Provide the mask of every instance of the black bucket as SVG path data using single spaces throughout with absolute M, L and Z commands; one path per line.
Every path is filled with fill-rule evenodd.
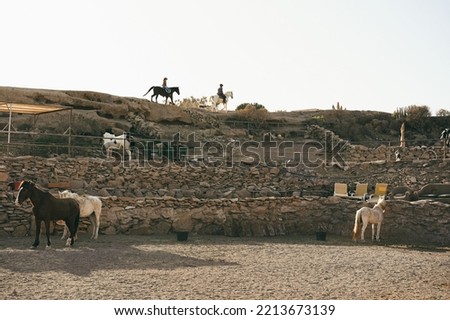
M 327 233 L 324 231 L 320 231 L 316 232 L 316 240 L 321 241 L 326 241 L 326 237 Z
M 177 235 L 177 241 L 187 241 L 189 232 L 178 232 L 176 233 Z

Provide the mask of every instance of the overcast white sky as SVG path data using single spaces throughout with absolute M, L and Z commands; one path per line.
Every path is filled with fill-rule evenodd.
M 76 0 L 72 1 L 52 0 L 0 0 L 1 25 L 0 86 L 97 91 L 115 95 L 140 97 L 153 85 L 160 85 L 164 76 L 169 78 L 169 86 L 179 86 L 181 91 L 179 98 L 209 96 L 215 94 L 219 84 L 223 82 L 225 91 L 232 90 L 235 94 L 229 109 L 245 102 L 255 102 L 265 105 L 270 111 L 314 108 L 327 109 L 338 102 L 349 110 L 379 110 L 389 112 L 412 104 L 429 106 L 433 113 L 442 108 L 450 110 L 450 1 L 442 0 L 193 0 Z

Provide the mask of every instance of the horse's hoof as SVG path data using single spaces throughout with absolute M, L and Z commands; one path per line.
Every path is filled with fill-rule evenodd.
M 51 245 L 46 245 L 46 249 L 51 249 Z
M 30 248 L 30 249 L 34 249 L 32 250 L 37 249 L 37 246 L 32 245 Z

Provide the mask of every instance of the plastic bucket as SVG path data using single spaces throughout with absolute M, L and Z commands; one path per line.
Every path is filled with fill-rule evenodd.
M 319 231 L 317 232 L 316 233 L 316 240 L 321 241 L 325 241 L 326 239 L 326 237 L 327 233 L 323 231 Z
M 177 241 L 187 241 L 189 232 L 178 232 L 176 233 L 177 237 Z

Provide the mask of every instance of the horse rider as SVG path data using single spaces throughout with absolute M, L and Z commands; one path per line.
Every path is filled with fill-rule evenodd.
M 166 76 L 163 80 L 162 88 L 165 89 L 166 92 L 169 93 L 170 93 L 170 89 L 167 85 L 167 80 L 168 80 Z
M 220 87 L 218 89 L 217 94 L 219 97 L 220 98 L 223 100 L 223 103 L 227 102 L 226 101 L 226 97 L 224 93 L 223 92 L 223 84 L 220 84 Z
M 450 147 L 450 130 L 449 128 L 445 128 L 442 132 L 440 138 L 440 140 L 443 140 L 444 144 L 445 145 L 449 147 Z

